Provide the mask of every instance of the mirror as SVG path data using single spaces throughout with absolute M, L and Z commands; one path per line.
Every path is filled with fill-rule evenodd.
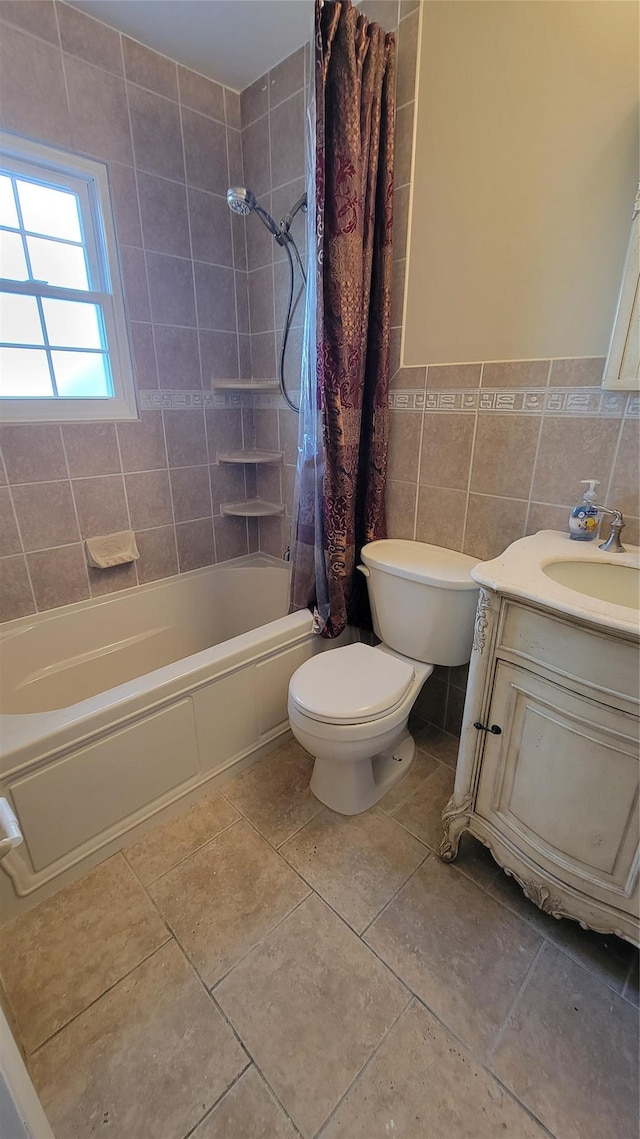
M 404 367 L 465 362 L 607 356 L 638 174 L 638 6 L 626 0 L 591 0 L 503 3 L 486 0 L 458 0 L 422 5 L 414 167 L 402 362 Z

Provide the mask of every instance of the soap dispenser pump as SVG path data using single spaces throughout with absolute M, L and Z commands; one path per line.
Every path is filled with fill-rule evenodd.
M 583 493 L 583 502 L 576 505 L 572 511 L 569 520 L 570 539 L 580 541 L 592 541 L 597 537 L 599 526 L 599 520 L 598 511 L 594 504 L 596 497 L 595 488 L 600 484 L 598 479 L 581 480 L 582 485 L 587 485 L 588 489 Z

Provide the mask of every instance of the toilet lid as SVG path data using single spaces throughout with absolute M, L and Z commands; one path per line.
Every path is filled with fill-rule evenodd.
M 379 718 L 395 709 L 406 695 L 414 679 L 414 670 L 407 662 L 389 654 L 360 643 L 356 643 L 342 648 L 321 652 L 303 664 L 291 678 L 289 689 L 290 698 L 301 711 L 311 718 L 330 723 L 360 723 Z

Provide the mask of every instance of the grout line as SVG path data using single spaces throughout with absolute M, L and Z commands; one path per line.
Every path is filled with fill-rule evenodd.
M 125 474 L 123 466 L 119 435 L 117 430 L 114 424 L 114 430 L 121 474 L 122 474 L 129 525 L 129 529 L 133 531 L 130 509 L 128 492 Z M 140 586 L 138 571 L 137 560 L 133 560 L 133 565 L 135 577 L 135 584 Z
M 181 66 L 186 70 L 225 90 L 229 90 L 236 94 L 240 94 L 235 89 L 227 86 L 195 69 L 179 63 L 176 59 L 172 58 L 143 42 L 132 35 L 122 32 L 117 28 L 103 20 L 86 12 L 82 11 L 83 15 L 98 24 L 117 34 L 122 41 L 125 38 L 143 47 L 146 51 L 150 51 L 174 65 L 176 69 L 176 80 L 177 78 L 177 67 Z M 86 62 L 100 70 L 107 71 L 109 75 L 115 76 L 127 82 L 134 82 L 127 77 L 123 50 L 122 57 L 123 69 L 122 74 L 111 71 L 98 64 L 94 64 L 79 55 L 76 55 L 72 52 L 64 52 L 76 58 L 80 58 L 82 62 Z M 27 32 L 25 30 L 24 34 L 32 35 L 36 38 L 40 38 L 37 33 Z M 154 94 L 160 94 L 151 88 L 142 88 Z M 174 102 L 179 101 L 167 96 L 160 96 L 169 99 Z M 24 31 L 19 25 L 11 25 L 19 28 L 19 30 Z M 59 34 L 60 48 L 63 52 L 61 41 Z M 4 16 L 0 22 L 4 22 L 6 18 Z M 142 86 L 141 84 L 133 83 L 137 86 Z M 213 116 L 205 115 L 209 118 L 213 118 Z M 195 112 L 197 113 L 206 114 L 203 112 Z M 216 123 L 221 120 L 215 119 Z M 6 22 L 11 23 L 8 19 Z
M 610 505 L 610 498 L 612 485 L 619 452 L 622 440 L 623 432 L 626 421 L 626 406 L 620 423 L 620 427 L 613 454 L 609 475 L 606 484 L 605 496 L 599 501 L 604 505 Z
M 296 1134 L 300 1135 L 299 1131 L 285 1106 L 267 1079 L 261 1067 L 249 1049 L 247 1044 L 243 1041 L 232 1022 L 221 1005 L 212 992 L 209 992 L 209 997 L 222 1018 L 226 1022 L 244 1050 L 250 1058 L 252 1064 L 259 1076 L 263 1081 L 271 1095 L 286 1117 L 290 1122 Z M 249 1069 L 245 1068 L 243 1074 Z
M 243 1051 L 247 1056 L 249 1062 L 222 1093 L 202 1118 L 206 1117 L 211 1114 L 219 1102 L 248 1070 L 252 1061 L 259 1076 L 263 1079 L 268 1090 L 290 1120 L 288 1112 L 274 1091 L 229 1018 L 226 1014 L 213 990 L 231 973 L 240 962 L 245 960 L 274 933 L 277 928 L 281 925 L 301 906 L 312 897 L 316 897 L 347 927 L 380 962 L 385 970 L 396 978 L 407 994 L 407 1000 L 405 1005 L 393 1022 L 387 1029 L 372 1052 L 353 1079 L 345 1092 L 320 1126 L 318 1136 L 324 1131 L 345 1099 L 360 1082 L 365 1072 L 393 1028 L 414 1002 L 420 1008 L 424 1008 L 427 1012 L 444 1030 L 449 1038 L 458 1041 L 465 1053 L 473 1058 L 494 1084 L 502 1088 L 508 1098 L 522 1108 L 530 1118 L 540 1125 L 545 1135 L 551 1135 L 547 1128 L 537 1118 L 526 1104 L 519 1100 L 509 1087 L 503 1084 L 499 1077 L 489 1068 L 488 1063 L 500 1041 L 508 1023 L 512 1016 L 530 982 L 531 977 L 539 959 L 547 945 L 564 953 L 572 959 L 576 960 L 570 953 L 532 927 L 541 939 L 541 943 L 533 958 L 523 981 L 488 1050 L 483 1056 L 479 1056 L 465 1040 L 435 1013 L 423 999 L 413 991 L 409 983 L 393 969 L 389 963 L 379 954 L 373 946 L 364 940 L 366 934 L 371 927 L 382 915 L 398 894 L 419 871 L 430 856 L 430 850 L 426 851 L 425 857 L 420 864 L 410 875 L 361 934 L 356 933 L 343 916 L 336 911 L 332 905 L 313 888 L 270 930 L 252 946 L 250 950 L 231 966 L 229 970 L 216 983 L 211 990 L 208 989 L 196 966 L 191 960 L 187 952 L 181 942 L 172 930 L 149 891 L 148 886 L 141 882 L 137 873 L 128 860 L 125 849 L 119 852 L 132 875 L 138 883 L 159 917 L 168 933 L 166 939 L 125 974 L 86 1007 L 89 1008 L 143 963 L 173 941 L 186 960 L 218 1012 L 224 1021 L 228 1025 Z M 236 819 L 216 835 L 211 838 L 208 843 L 244 818 L 247 823 L 271 849 L 276 850 L 275 846 L 259 832 L 253 824 L 220 788 L 219 792 L 226 801 L 231 802 L 234 808 L 239 814 L 240 818 Z M 500 899 L 489 893 L 489 889 L 472 879 L 474 885 L 486 895 L 511 912 L 516 913 Z M 54 1036 L 63 1031 L 65 1027 L 87 1010 L 83 1009 L 53 1034 Z M 635 962 L 632 958 L 626 977 L 624 985 L 625 990 Z M 30 1055 L 34 1054 L 48 1041 L 43 1041 Z M 588 973 L 592 972 L 584 963 L 577 961 Z M 533 925 L 520 915 L 516 914 L 519 919 L 530 925 Z M 299 830 L 310 824 L 314 819 L 309 819 Z M 195 1126 L 187 1135 L 192 1135 L 201 1120 Z M 596 976 L 596 980 L 607 985 L 602 980 Z M 282 854 L 283 861 L 290 865 Z M 500 869 L 496 862 L 496 869 L 498 873 Z M 197 851 L 191 851 L 187 858 Z M 294 869 L 295 876 L 301 877 Z M 622 996 L 620 992 L 616 992 L 616 996 Z
M 228 823 L 186 854 L 147 882 L 143 882 L 139 872 L 135 867 L 135 863 L 131 861 L 127 852 L 139 842 L 143 842 L 147 835 L 164 824 L 157 824 L 147 832 L 138 840 L 127 847 L 121 848 L 121 852 L 141 883 L 148 892 L 150 887 L 155 885 L 162 879 L 186 862 L 193 855 L 200 852 L 207 846 L 229 830 L 242 819 L 238 818 Z M 179 819 L 195 806 L 205 800 L 201 799 L 196 801 L 182 811 L 165 821 L 168 823 Z
M 300 1137 L 303 1135 L 289 1113 L 286 1107 L 282 1102 L 275 1091 L 272 1087 L 262 1069 L 254 1058 L 253 1063 L 257 1073 L 264 1083 L 268 1092 L 273 1098 L 290 1122 L 296 1137 Z
M 81 538 L 71 542 L 65 542 L 55 546 L 27 550 L 23 551 L 25 557 L 38 553 L 53 552 L 61 549 L 82 546 L 85 540 Z M 139 534 L 174 528 L 170 522 L 152 526 L 141 527 L 135 528 L 135 533 Z M 206 515 L 201 517 L 183 519 L 174 524 L 178 527 L 197 521 L 207 521 L 212 516 Z M 6 555 L 6 557 L 11 557 L 20 556 L 20 550 L 15 554 Z M 217 518 L 223 517 L 219 514 L 216 514 L 212 517 Z M 99 597 L 104 597 L 104 594 L 100 594 Z M 177 469 L 189 469 L 187 468 L 174 468 Z M 44 610 L 48 613 L 52 610 Z M 165 580 L 164 579 L 153 579 L 155 580 Z M 151 584 L 148 582 L 141 584 Z M 53 608 L 58 608 L 61 606 L 57 606 Z M 175 576 L 171 574 L 167 576 Z
M 207 986 L 198 969 L 179 939 L 174 937 L 175 944 L 193 972 L 196 980 L 200 985 L 204 991 L 207 997 L 232 1032 L 240 1047 L 247 1057 L 248 1062 L 242 1070 L 241 1075 L 250 1067 L 253 1058 L 239 1034 L 214 997 L 211 991 Z
M 233 278 L 234 300 L 236 347 L 236 356 L 239 378 L 241 371 L 238 308 L 238 284 L 234 243 L 233 226 L 233 212 L 228 208 L 228 223 L 231 240 L 231 245 L 233 265 Z M 228 130 L 225 134 L 225 149 L 227 165 L 227 185 L 231 186 L 232 182 Z M 244 165 L 242 147 L 242 143 L 240 139 L 240 151 L 243 169 Z M 211 378 L 208 377 L 208 389 L 211 389 Z M 202 382 L 204 387 L 204 376 L 201 369 Z M 196 305 L 196 318 L 197 316 L 197 303 Z M 185 180 L 186 178 L 186 166 L 185 168 Z M 235 178 L 233 184 L 235 185 Z
M 359 938 L 363 941 L 365 933 L 408 883 L 415 873 L 420 869 L 431 853 L 429 849 L 425 847 L 425 853 L 420 862 L 401 884 L 380 910 L 360 932 L 351 922 L 321 891 L 305 878 L 301 871 L 291 862 L 281 847 L 276 850 L 292 869 L 309 887 L 312 893 L 319 897 L 346 926 Z M 391 822 L 397 822 L 390 815 L 383 816 Z M 309 820 L 305 827 L 314 820 Z M 407 987 L 407 981 L 402 982 Z M 426 844 L 424 844 L 417 840 L 422 846 Z M 416 837 L 411 835 L 412 839 Z
M 60 438 L 67 474 L 67 478 L 70 488 L 72 503 L 77 526 L 84 570 L 88 593 L 88 598 L 92 597 L 91 587 L 88 566 L 85 551 L 84 539 L 80 525 L 76 499 L 71 478 L 67 452 L 62 429 L 59 425 Z M 124 476 L 121 474 L 123 494 L 125 493 L 124 488 Z M 66 545 L 74 545 L 78 543 L 69 543 Z
M 538 433 L 530 482 L 529 487 L 527 507 L 524 524 L 524 532 L 526 536 L 528 531 L 534 485 L 536 476 L 545 419 L 546 400 L 543 400 L 542 409 L 539 419 Z M 546 389 L 548 389 L 550 381 L 553 364 L 552 358 L 549 362 L 549 366 L 547 377 Z
M 69 117 L 69 125 L 71 125 L 71 101 L 69 95 L 69 89 L 65 57 L 68 53 L 65 52 L 63 48 L 58 9 L 58 3 L 52 5 L 56 27 L 57 39 L 57 46 L 60 53 L 60 58 L 67 105 L 67 113 Z M 34 34 L 25 31 L 24 29 L 19 29 L 25 34 Z M 122 38 L 117 31 L 118 39 Z
M 290 867 L 291 871 L 307 889 L 305 896 L 298 902 L 282 917 L 253 945 L 227 969 L 223 975 L 218 978 L 212 986 L 208 987 L 196 964 L 192 959 L 168 920 L 163 914 L 148 887 L 142 882 L 133 866 L 126 860 L 128 865 L 149 898 L 168 930 L 195 971 L 209 995 L 213 997 L 213 992 L 239 963 L 243 961 L 295 911 L 314 893 L 299 873 Z M 232 822 L 224 831 L 230 830 L 234 826 L 243 821 L 250 827 L 252 831 L 276 853 L 275 849 L 246 816 L 239 812 L 240 817 Z M 171 872 L 172 867 L 154 880 L 154 884 Z M 216 835 L 202 846 L 208 845 L 218 836 Z
M 62 1034 L 66 1029 L 110 993 L 123 981 L 130 976 L 142 965 L 175 940 L 169 930 L 165 939 L 137 962 L 120 977 L 52 1033 L 31 1051 L 26 1053 L 31 1060 L 40 1050 Z
M 323 805 L 319 803 L 319 808 L 314 815 L 307 819 L 290 834 L 280 841 L 279 845 L 269 844 L 273 845 L 273 849 L 286 858 L 282 850 L 283 846 L 296 837 L 312 822 L 318 818 L 323 809 Z M 300 871 L 296 870 L 296 872 L 303 876 Z M 290 861 L 286 859 L 288 863 Z
M 253 1065 L 250 1061 L 231 1081 L 231 1082 L 223 1091 L 206 1111 L 184 1135 L 180 1139 L 190 1139 L 203 1122 L 204 1123 L 213 1114 L 222 1101 L 227 1095 L 240 1081 Z
M 205 391 L 200 330 L 200 321 L 196 275 L 196 263 L 194 256 L 190 206 L 183 126 L 182 101 L 178 105 L 182 148 L 186 206 L 191 265 L 191 274 L 194 302 L 200 383 L 202 390 Z M 202 419 L 208 468 L 207 478 L 213 559 L 215 565 L 217 558 L 215 530 L 213 523 L 213 498 L 211 484 L 209 438 L 207 430 L 206 413 L 203 400 Z M 175 526 L 177 524 L 171 475 L 169 472 L 170 497 Z M 229 175 L 229 154 L 228 131 L 225 123 L 225 151 L 227 158 L 227 183 Z M 237 349 L 237 306 L 235 286 L 235 271 L 233 270 L 234 303 L 236 308 L 236 351 Z M 229 232 L 233 259 L 233 237 L 231 229 L 231 216 L 229 210 Z M 181 569 L 177 540 L 177 528 L 175 538 L 178 555 L 178 568 Z M 166 442 L 166 432 L 163 413 L 163 428 Z M 225 107 L 223 91 L 223 109 Z M 209 378 L 209 389 L 211 383 Z
M 526 1114 L 538 1124 L 543 1132 L 551 1139 L 557 1139 L 522 1100 L 518 1099 L 514 1092 L 486 1065 L 481 1054 L 477 1052 L 468 1042 L 453 1029 L 429 1006 L 425 1000 L 416 994 L 415 999 L 419 1007 L 423 1009 L 433 1018 L 449 1037 L 456 1041 L 465 1053 L 473 1059 L 480 1069 L 484 1072 L 491 1082 L 496 1084 L 503 1090 L 510 1100 L 524 1110 Z
M 416 491 L 414 511 L 413 530 L 413 538 L 415 541 L 417 534 L 417 528 L 419 509 L 421 485 L 420 477 L 422 460 L 425 420 L 426 410 L 425 412 L 427 384 L 428 369 L 425 369 L 424 385 L 422 390 L 425 397 L 423 407 L 421 412 L 420 433 L 416 479 Z
M 363 929 L 361 932 L 354 930 L 360 938 L 371 949 L 372 947 L 365 940 L 365 936 L 376 922 L 380 919 L 387 910 L 395 901 L 400 893 L 409 883 L 416 874 L 421 870 L 428 859 L 433 856 L 432 850 L 419 840 L 417 840 L 425 849 L 424 856 L 420 862 L 388 899 L 380 909 Z M 391 821 L 402 827 L 405 832 L 415 839 L 416 835 L 413 835 L 403 827 L 401 823 L 390 815 L 384 816 Z M 405 986 L 410 989 L 409 983 L 405 980 L 400 978 Z
M 282 99 L 272 105 L 271 102 L 271 94 L 269 78 L 270 70 L 261 75 L 248 87 L 252 87 L 259 82 L 265 79 L 267 88 L 267 109 L 255 117 L 243 122 L 241 116 L 241 132 L 257 124 L 269 114 L 271 110 L 281 106 L 299 95 L 305 93 L 305 86 L 298 88 Z M 277 63 L 270 71 L 276 70 L 279 65 Z M 279 62 L 283 62 L 290 57 L 285 57 L 285 59 Z M 249 89 L 245 87 L 245 91 Z
M 392 1031 L 409 1010 L 414 1000 L 414 996 L 410 992 L 408 1001 L 385 1031 L 370 1055 L 362 1065 L 347 1088 L 322 1123 L 315 1135 L 315 1139 L 321 1139 L 322 1135 L 335 1117 L 339 1110 L 350 1094 L 361 1081 L 363 1076 L 386 1041 Z
M 541 934 L 541 943 L 532 960 L 525 976 L 506 1013 L 492 1041 L 484 1053 L 484 1060 L 487 1067 L 502 1037 L 508 1023 L 518 1006 L 528 985 L 537 964 L 548 943 L 547 938 Z
M 216 991 L 237 967 L 247 960 L 266 940 L 274 934 L 276 930 L 306 902 L 316 894 L 314 890 L 308 887 L 308 892 L 284 915 L 271 927 L 245 952 L 233 962 L 208 990 L 212 998 L 219 1004 L 216 995 Z M 301 878 L 303 885 L 308 886 Z
M 591 975 L 595 980 L 634 1007 L 638 1007 L 623 994 L 627 982 L 623 982 L 621 988 L 616 988 L 589 964 L 587 960 L 576 953 L 569 947 L 555 939 L 552 934 L 542 930 L 535 920 L 535 916 L 542 912 L 531 902 L 531 913 L 523 913 L 505 899 L 492 892 L 496 882 L 501 874 L 505 874 L 504 870 L 496 860 L 497 874 L 486 884 L 471 878 L 482 892 L 490 899 L 496 902 L 509 912 L 527 925 L 534 933 L 543 938 L 550 947 L 560 952 Z M 635 961 L 632 955 L 627 979 L 633 969 Z M 569 922 L 573 925 L 579 924 L 569 919 L 559 919 Z M 464 873 L 461 867 L 454 866 L 460 873 Z
M 20 525 L 12 491 L 12 485 L 9 481 L 7 469 L 4 457 L 0 450 L 0 470 L 3 474 L 16 527 L 20 548 L 15 554 L 6 555 L 6 557 L 22 556 L 30 592 L 34 609 L 34 613 L 38 613 L 38 607 L 27 556 L 25 549 L 21 526 Z
M 128 84 L 125 82 L 125 93 L 133 162 L 134 179 L 136 190 L 136 195 L 142 240 L 144 241 L 136 151 L 132 123 Z M 149 309 L 151 333 L 154 355 L 156 374 L 159 385 L 160 380 L 158 364 L 158 355 L 153 317 L 146 251 L 143 246 L 142 250 Z M 173 533 L 173 545 L 177 570 L 181 573 L 178 553 L 174 503 L 170 475 L 169 478 L 169 498 L 171 505 L 171 509 Z M 167 458 L 167 469 L 169 469 L 168 454 L 164 414 L 161 410 L 161 417 L 165 454 Z M 123 74 L 126 74 L 124 55 L 123 35 L 120 35 L 120 45 L 123 70 Z M 182 119 L 180 118 L 181 143 L 183 155 L 183 166 L 185 162 L 184 153 L 184 142 L 182 132 Z M 195 289 L 194 291 L 194 306 L 195 304 Z
M 232 254 L 234 269 L 233 285 L 234 291 L 234 305 L 236 329 L 236 347 L 237 373 L 240 378 L 243 372 L 240 348 L 240 327 L 238 301 L 239 276 L 244 289 L 250 333 L 250 317 L 246 228 L 246 218 L 242 215 L 242 226 L 244 246 L 244 258 L 245 270 L 236 269 L 236 243 L 234 239 L 233 214 L 228 209 Z M 229 135 L 227 131 L 226 138 L 226 146 L 228 185 L 231 185 L 231 169 L 229 145 Z M 239 134 L 241 172 L 241 178 L 244 179 L 244 150 L 241 130 Z M 246 550 L 249 551 L 250 543 L 250 537 L 249 518 L 247 517 L 244 524 Z M 243 471 L 243 481 L 245 498 L 249 497 L 247 481 L 249 476 L 249 471 L 246 465 Z M 217 552 L 215 526 L 213 524 L 214 540 L 214 555 L 217 560 Z M 241 412 L 241 422 L 242 438 L 244 447 L 244 426 Z M 207 384 L 211 389 L 211 377 Z M 213 515 L 213 493 L 211 499 Z
M 474 458 L 479 414 L 477 405 L 474 414 L 474 425 L 472 437 L 472 443 L 469 462 L 469 471 L 466 492 L 466 498 L 462 534 L 461 548 L 463 552 L 466 546 L 467 526 L 469 511 L 469 506 Z M 481 366 L 478 390 L 479 393 L 482 388 L 482 380 L 485 366 L 483 361 Z M 478 397 L 478 405 L 480 400 Z

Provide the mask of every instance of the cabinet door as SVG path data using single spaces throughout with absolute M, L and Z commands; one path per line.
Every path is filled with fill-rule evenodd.
M 479 780 L 476 810 L 528 857 L 571 886 L 610 900 L 613 893 L 620 908 L 633 909 L 630 901 L 638 871 L 638 719 L 627 713 L 592 701 L 518 667 L 498 661 L 489 721 L 502 727 L 502 735 L 488 735 Z

